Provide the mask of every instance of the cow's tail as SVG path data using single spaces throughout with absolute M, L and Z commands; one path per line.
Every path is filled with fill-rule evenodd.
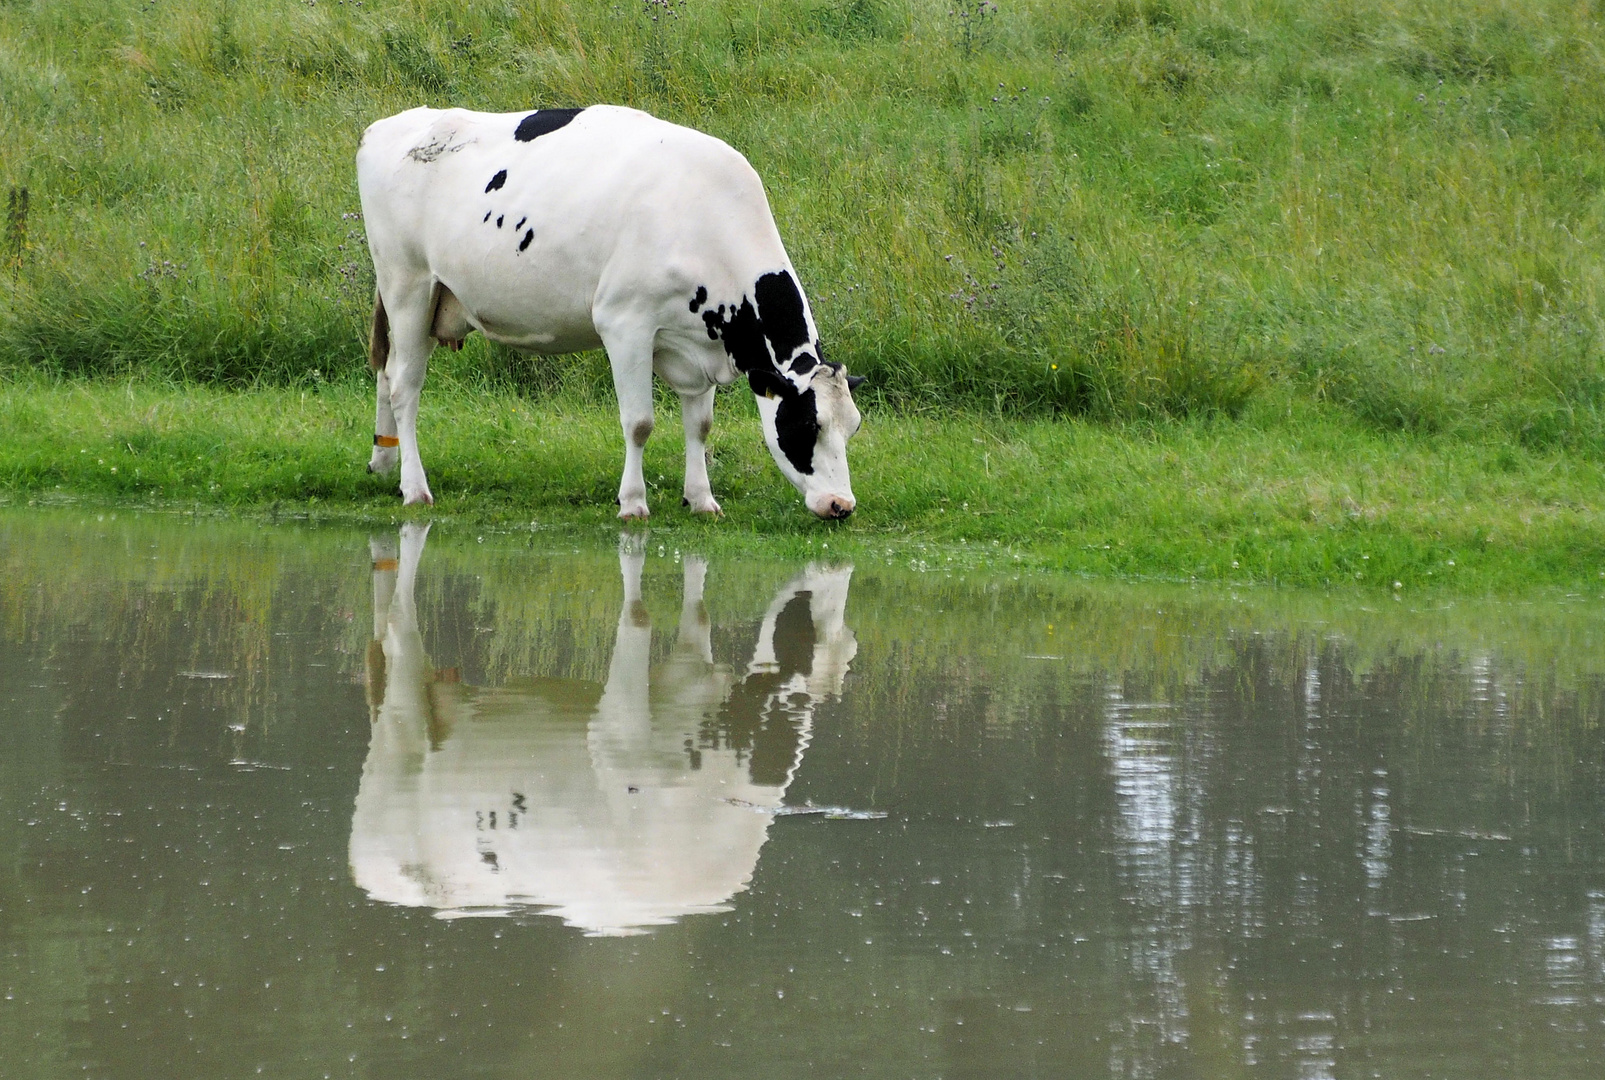
M 380 294 L 376 288 L 372 320 L 369 360 L 370 369 L 376 372 L 385 368 L 390 348 L 388 317 Z

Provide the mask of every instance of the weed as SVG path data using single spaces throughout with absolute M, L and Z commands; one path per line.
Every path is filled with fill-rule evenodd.
M 1000 203 L 993 174 L 987 159 L 982 155 L 963 149 L 955 152 L 955 161 L 949 182 L 948 201 L 949 213 L 973 240 L 987 241 L 1009 228 L 1010 220 Z
M 1036 99 L 1029 96 L 1028 88 L 1023 86 L 1012 91 L 1000 82 L 989 103 L 978 110 L 974 121 L 975 143 L 982 153 L 997 157 L 1022 154 L 1038 147 L 1043 118 L 1050 102 L 1048 97 Z
M 415 28 L 389 28 L 381 34 L 381 43 L 392 68 L 403 82 L 428 93 L 443 94 L 450 88 L 450 74 L 431 46 Z
M 1216 22 L 1201 25 L 1191 35 L 1193 46 L 1214 59 L 1229 58 L 1246 59 L 1257 53 L 1257 44 L 1245 31 L 1234 25 Z
M 348 45 L 340 40 L 317 37 L 302 37 L 289 42 L 280 58 L 285 70 L 302 79 L 338 85 L 349 83 L 360 76 L 361 64 Z
M 244 61 L 246 50 L 236 35 L 233 5 L 233 0 L 220 0 L 216 12 L 213 30 L 211 61 L 214 70 L 221 74 L 231 75 L 238 71 Z
M 810 19 L 818 31 L 838 41 L 849 42 L 882 36 L 887 31 L 889 19 L 882 0 L 831 0 L 811 12 Z
M 641 67 L 646 84 L 652 93 L 662 95 L 669 89 L 668 79 L 674 56 L 670 25 L 681 18 L 687 0 L 640 0 L 639 12 L 645 28 L 644 43 L 641 53 Z
M 990 44 L 996 34 L 996 22 L 1000 7 L 994 0 L 959 0 L 949 10 L 948 15 L 952 22 L 953 38 L 960 54 L 967 59 L 972 58 Z
M 4 260 L 14 279 L 20 278 L 28 252 L 28 219 L 30 203 L 30 196 L 27 188 L 14 186 L 9 189 L 4 240 Z

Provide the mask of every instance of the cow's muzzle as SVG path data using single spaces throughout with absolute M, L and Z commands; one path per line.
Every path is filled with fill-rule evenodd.
M 828 520 L 842 520 L 853 514 L 856 504 L 852 496 L 846 495 L 822 493 L 808 496 L 806 502 L 810 511 L 820 518 Z

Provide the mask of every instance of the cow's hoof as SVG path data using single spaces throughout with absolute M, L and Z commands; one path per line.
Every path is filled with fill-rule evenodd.
M 722 516 L 722 509 L 719 503 L 710 496 L 704 499 L 695 501 L 685 497 L 682 498 L 682 505 L 686 507 L 694 514 L 717 516 Z
M 404 496 L 404 506 L 425 505 L 431 506 L 435 503 L 430 492 L 424 491 L 425 492 Z
M 621 504 L 621 508 L 617 516 L 620 521 L 640 523 L 646 521 L 649 516 L 649 511 L 645 503 L 634 503 L 630 504 Z

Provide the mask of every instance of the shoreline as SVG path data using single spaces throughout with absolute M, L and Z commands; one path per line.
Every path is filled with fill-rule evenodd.
M 710 473 L 726 514 L 717 521 L 696 520 L 677 504 L 683 447 L 672 408 L 663 408 L 647 456 L 652 533 L 717 552 L 746 547 L 788 557 L 828 548 L 840 554 L 1038 570 L 1105 579 L 1310 587 L 1375 594 L 1405 590 L 1464 595 L 1605 585 L 1605 476 L 1598 464 L 1575 454 L 1526 452 L 1504 441 L 1378 434 L 1316 407 L 1289 401 L 1238 420 L 1121 426 L 1075 419 L 1010 418 L 951 411 L 936 417 L 872 411 L 849 451 L 861 511 L 842 524 L 814 521 L 768 459 L 748 397 L 721 393 L 710 445 Z M 419 431 L 437 505 L 403 510 L 390 478 L 366 474 L 372 389 L 355 379 L 309 388 L 224 389 L 137 379 L 84 381 L 22 375 L 0 384 L 0 506 L 63 504 L 219 514 L 243 519 L 383 523 L 418 517 L 493 529 L 603 535 L 620 529 L 611 509 L 623 447 L 611 401 L 558 396 L 534 400 L 441 378 L 426 389 Z

